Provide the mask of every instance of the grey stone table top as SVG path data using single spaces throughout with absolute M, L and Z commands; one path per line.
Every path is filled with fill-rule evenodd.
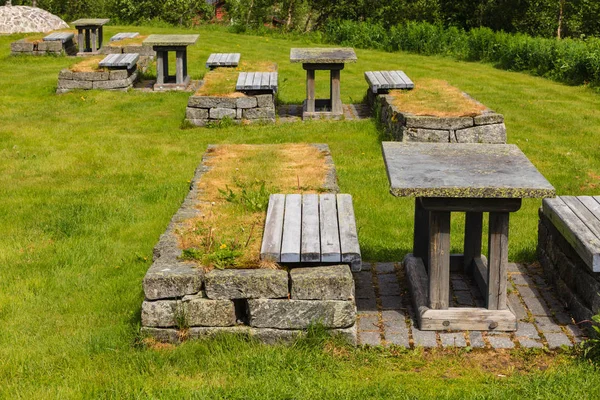
M 353 63 L 358 60 L 353 48 L 292 48 L 290 52 L 290 61 L 293 63 L 316 64 L 330 64 Z
M 199 35 L 195 34 L 152 34 L 146 38 L 142 43 L 146 45 L 157 46 L 187 46 L 195 44 L 199 37 Z
M 396 196 L 420 197 L 473 198 L 539 198 L 555 196 L 555 189 L 538 171 L 517 146 L 500 144 L 463 144 L 382 142 L 382 148 L 392 194 Z
M 102 26 L 109 22 L 111 20 L 109 19 L 97 19 L 92 18 L 90 19 L 79 19 L 75 21 L 71 24 L 75 25 L 75 27 L 86 26 Z

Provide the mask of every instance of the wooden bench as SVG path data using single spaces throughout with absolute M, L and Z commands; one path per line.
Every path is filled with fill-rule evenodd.
M 56 32 L 48 35 L 43 38 L 43 41 L 61 41 L 63 44 L 67 42 L 72 40 L 74 38 L 74 34 L 69 32 Z
M 239 63 L 241 57 L 240 53 L 211 53 L 206 63 L 206 67 L 212 69 L 219 67 L 237 67 Z
M 261 250 L 261 259 L 284 264 L 289 263 L 325 264 L 340 263 L 350 264 L 352 271 L 361 271 L 361 256 L 358 240 L 351 194 L 345 194 L 287 194 L 274 194 L 270 196 Z
M 276 93 L 278 89 L 278 72 L 240 72 L 236 85 L 236 91 L 245 92 L 267 92 Z
M 136 64 L 139 59 L 139 53 L 127 53 L 125 54 L 113 54 L 107 55 L 104 59 L 99 62 L 99 67 L 105 67 L 111 69 L 122 69 L 127 68 L 128 70 L 133 68 Z
M 387 93 L 393 89 L 414 89 L 414 84 L 403 71 L 368 71 L 364 73 L 365 78 L 369 85 L 373 93 Z
M 139 32 L 125 32 L 121 33 L 118 33 L 110 38 L 111 43 L 112 42 L 115 41 L 119 41 L 121 40 L 134 38 L 138 36 L 139 34 Z
M 548 218 L 559 232 L 573 248 L 587 266 L 593 272 L 600 272 L 600 196 L 561 196 L 554 198 L 543 200 L 542 210 L 543 214 Z

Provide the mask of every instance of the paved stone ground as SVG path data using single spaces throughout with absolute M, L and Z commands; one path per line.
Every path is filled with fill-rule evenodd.
M 543 279 L 541 268 L 536 264 L 529 266 L 510 263 L 509 268 L 509 304 L 519 319 L 517 332 L 481 332 L 475 331 L 445 332 L 423 331 L 419 330 L 411 303 L 410 294 L 404 276 L 402 263 L 369 263 L 363 262 L 363 271 L 355 274 L 356 298 L 358 313 L 358 338 L 361 345 L 382 346 L 394 345 L 404 347 L 462 347 L 499 349 L 526 348 L 537 348 L 556 349 L 562 346 L 571 347 L 585 339 L 583 332 L 576 326 L 562 303 L 558 301 L 551 288 Z M 483 299 L 474 281 L 465 275 L 452 273 L 451 278 L 452 306 L 483 306 Z
M 277 108 L 277 113 L 280 122 L 296 122 L 302 120 L 302 105 L 279 105 Z M 370 118 L 370 109 L 368 105 L 364 104 L 343 104 L 344 114 L 344 120 L 358 120 Z

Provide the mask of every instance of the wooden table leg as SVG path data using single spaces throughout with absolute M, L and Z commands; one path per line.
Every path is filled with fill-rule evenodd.
M 83 29 L 79 28 L 78 29 L 78 42 L 79 52 L 82 53 L 85 51 L 84 42 L 84 33 Z
M 330 72 L 330 92 L 331 110 L 333 114 L 343 114 L 343 109 L 341 100 L 340 81 L 340 76 L 341 74 L 339 69 L 331 69 Z
M 184 80 L 184 65 L 183 67 L 184 58 L 183 51 L 181 50 L 176 50 L 176 83 L 179 84 L 183 84 Z
M 449 286 L 450 264 L 450 211 L 429 211 L 429 300 L 431 309 L 447 309 L 449 305 Z
M 155 49 L 157 55 L 156 56 L 157 83 L 161 84 L 165 83 L 166 76 L 165 71 L 168 75 L 168 58 L 166 57 L 168 53 L 165 51 Z
M 91 44 L 91 51 L 95 53 L 98 50 L 97 45 L 97 29 L 95 28 L 91 28 L 90 30 L 91 38 L 90 36 Z
M 423 208 L 420 198 L 416 198 L 415 201 L 414 226 L 413 247 L 413 255 L 422 259 L 424 265 L 428 270 L 429 250 L 429 212 Z
M 473 268 L 473 259 L 481 256 L 482 240 L 482 230 L 483 212 L 466 212 L 465 232 L 464 241 L 464 270 L 466 274 L 471 275 Z
M 507 308 L 506 303 L 507 295 L 506 291 L 507 287 L 508 242 L 509 213 L 505 212 L 489 212 L 488 263 L 488 279 L 487 308 L 491 310 L 502 310 Z
M 306 112 L 315 112 L 315 69 L 306 69 L 307 74 L 306 91 L 307 89 L 306 98 Z

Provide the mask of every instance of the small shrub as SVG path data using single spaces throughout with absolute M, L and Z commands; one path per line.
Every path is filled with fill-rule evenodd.
M 600 363 L 600 314 L 598 314 L 592 317 L 593 323 L 592 327 L 593 331 L 593 337 L 587 340 L 583 344 L 583 356 L 591 360 L 596 363 Z

